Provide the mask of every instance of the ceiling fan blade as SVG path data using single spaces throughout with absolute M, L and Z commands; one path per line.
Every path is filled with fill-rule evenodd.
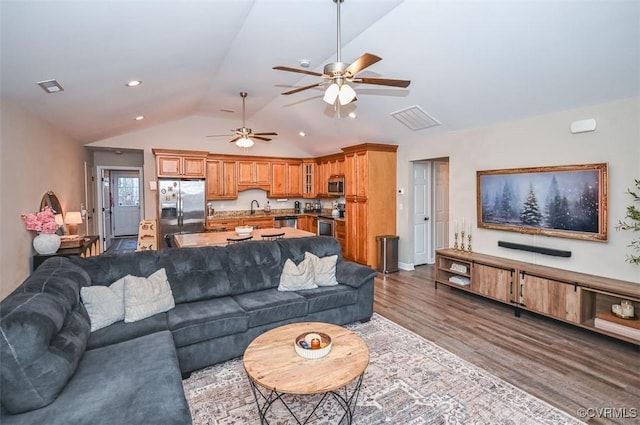
M 282 95 L 288 95 L 292 94 L 305 90 L 319 86 L 325 83 L 323 82 L 319 82 L 317 83 L 302 87 L 282 93 Z
M 218 134 L 214 135 L 209 135 L 205 136 L 208 138 L 221 137 L 228 137 L 234 135 L 232 134 Z
M 405 88 L 409 86 L 411 82 L 410 80 L 403 80 L 380 78 L 376 78 L 361 77 L 357 78 L 354 78 L 353 81 L 355 83 L 369 84 L 378 85 L 401 87 Z
M 373 54 L 368 53 L 364 53 L 352 63 L 345 69 L 344 74 L 348 78 L 352 77 L 362 70 L 383 59 Z
M 270 138 L 263 137 L 261 136 L 256 136 L 255 134 L 250 137 L 251 138 L 257 140 L 263 141 L 267 142 L 273 140 Z
M 252 134 L 255 136 L 277 136 L 278 134 L 279 133 L 271 132 L 257 132 Z
M 292 72 L 305 74 L 315 76 L 320 76 L 320 78 L 323 74 L 314 71 L 310 71 L 302 69 L 294 68 L 283 66 L 277 66 L 272 68 L 275 70 L 278 70 Z
M 229 141 L 229 143 L 233 143 L 242 138 L 244 136 L 236 136 L 236 137 Z

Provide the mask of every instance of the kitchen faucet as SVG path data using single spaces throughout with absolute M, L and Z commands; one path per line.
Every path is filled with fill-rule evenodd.
M 257 208 L 261 207 L 260 206 L 257 200 L 252 200 L 250 208 L 250 215 L 254 215 L 255 213 L 255 211 L 253 207 L 254 201 L 255 203 Z

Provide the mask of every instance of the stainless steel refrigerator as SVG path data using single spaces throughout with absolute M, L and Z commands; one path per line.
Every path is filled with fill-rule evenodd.
M 161 241 L 162 247 L 169 247 L 170 235 L 182 233 L 194 233 L 203 232 L 205 228 L 205 180 L 171 179 L 158 179 L 159 213 L 159 221 Z

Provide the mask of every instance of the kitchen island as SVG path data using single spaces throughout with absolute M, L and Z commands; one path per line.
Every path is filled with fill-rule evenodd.
M 223 232 L 212 232 L 185 234 L 177 234 L 173 236 L 174 246 L 179 248 L 203 246 L 224 246 L 228 243 L 227 238 L 237 238 L 242 237 L 234 231 L 227 231 Z M 253 240 L 262 240 L 263 236 L 284 233 L 283 238 L 295 238 L 316 236 L 316 234 L 306 231 L 289 227 L 284 227 L 280 228 L 274 228 L 254 229 L 251 235 Z

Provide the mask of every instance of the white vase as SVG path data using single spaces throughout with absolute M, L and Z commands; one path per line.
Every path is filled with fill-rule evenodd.
M 48 255 L 56 253 L 59 248 L 61 244 L 60 238 L 56 233 L 51 234 L 47 233 L 39 233 L 34 239 L 32 244 L 37 253 L 43 255 Z

